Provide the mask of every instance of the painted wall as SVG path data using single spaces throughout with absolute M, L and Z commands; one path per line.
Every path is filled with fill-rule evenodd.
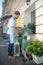
M 22 13 L 28 9 L 36 0 L 31 0 L 31 2 L 29 2 L 29 6 L 28 4 L 27 6 L 25 1 L 24 6 L 23 4 L 19 11 Z
M 36 34 L 36 39 L 38 39 L 42 41 L 43 41 L 43 0 L 38 0 L 35 5 L 37 6 L 35 6 L 36 10 L 36 30 L 37 36 Z
M 32 5 L 23 12 L 23 20 L 24 18 L 23 23 L 26 24 L 31 23 L 31 12 L 35 10 L 35 3 L 32 4 Z

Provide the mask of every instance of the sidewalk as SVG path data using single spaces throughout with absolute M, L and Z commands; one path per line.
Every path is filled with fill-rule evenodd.
M 7 46 L 1 46 L 3 47 L 0 46 L 0 65 L 38 65 L 32 62 L 27 62 L 27 63 L 22 61 L 23 58 L 21 57 L 17 58 L 14 60 L 8 60 L 8 55 L 7 50 Z M 5 45 L 5 44 L 1 37 L 0 38 L 0 45 L 4 45 Z

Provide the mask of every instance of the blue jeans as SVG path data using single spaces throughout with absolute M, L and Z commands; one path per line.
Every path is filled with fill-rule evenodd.
M 14 44 L 11 44 L 11 42 L 8 46 L 8 55 L 10 56 L 14 54 L 12 53 L 14 48 Z

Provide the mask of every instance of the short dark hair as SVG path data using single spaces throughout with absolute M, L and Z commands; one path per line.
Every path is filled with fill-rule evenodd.
M 20 12 L 19 11 L 15 11 L 14 14 L 19 15 L 20 15 Z

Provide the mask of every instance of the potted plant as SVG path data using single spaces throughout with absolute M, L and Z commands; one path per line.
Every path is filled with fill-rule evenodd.
M 29 29 L 31 29 L 33 35 L 35 32 L 35 27 L 36 25 L 32 23 L 29 23 L 28 26 Z
M 32 54 L 33 60 L 38 64 L 43 63 L 43 42 L 42 42 L 38 40 L 35 41 L 31 43 L 33 44 L 29 43 L 27 44 L 29 44 L 26 49 L 27 52 L 31 52 Z

